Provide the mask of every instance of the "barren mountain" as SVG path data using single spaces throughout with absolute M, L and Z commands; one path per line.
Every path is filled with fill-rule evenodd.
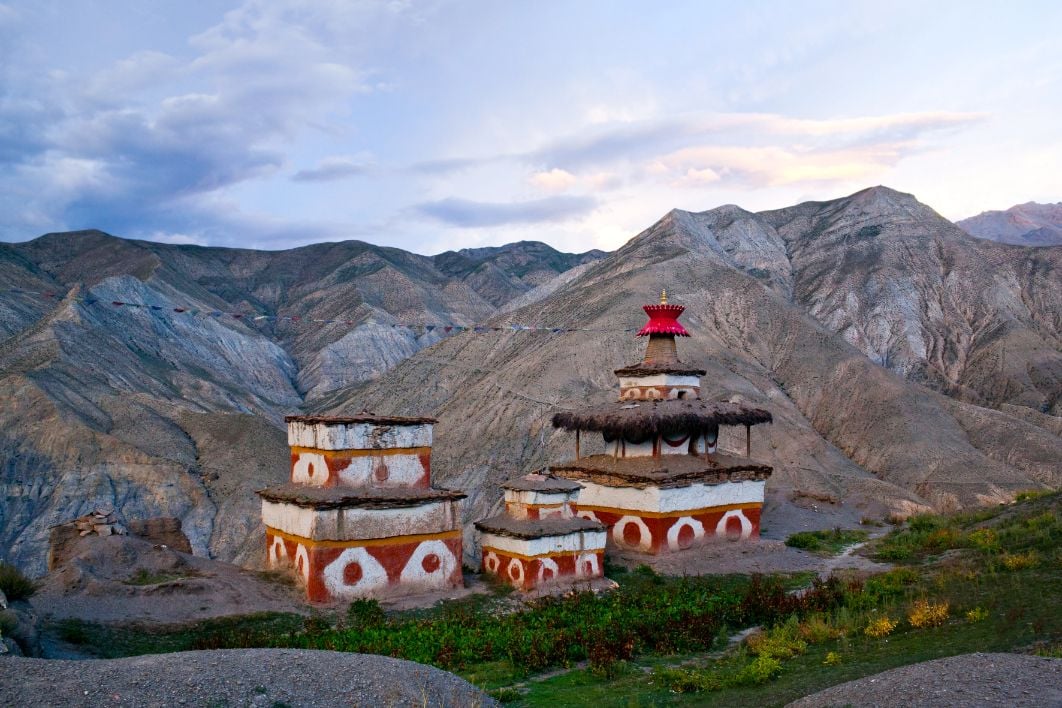
M 793 299 L 818 320 L 883 366 L 962 400 L 997 408 L 1006 403 L 1026 406 L 1058 417 L 1062 413 L 1062 248 L 1016 248 L 972 238 L 908 194 L 880 187 L 830 202 L 812 202 L 758 215 L 785 240 L 794 284 Z
M 644 323 L 640 308 L 665 288 L 688 309 L 683 321 L 694 336 L 680 345 L 684 360 L 709 371 L 702 390 L 712 397 L 738 397 L 774 411 L 775 423 L 753 431 L 753 454 L 776 466 L 764 524 L 770 534 L 889 513 L 998 501 L 1018 490 L 1062 482 L 1062 334 L 1061 248 L 1021 248 L 971 238 L 909 195 L 878 187 L 845 198 L 756 214 L 729 205 L 701 213 L 671 212 L 614 254 L 563 254 L 533 242 L 426 257 L 353 241 L 276 252 L 174 246 L 118 239 L 99 232 L 52 234 L 24 244 L 0 244 L 0 493 L 0 549 L 32 572 L 41 572 L 48 526 L 112 504 L 127 518 L 178 516 L 197 553 L 254 565 L 263 550 L 255 489 L 284 478 L 288 461 L 280 417 L 301 409 L 438 415 L 434 468 L 440 482 L 469 491 L 466 519 L 481 518 L 497 504 L 500 481 L 571 455 L 572 440 L 548 426 L 553 412 L 615 397 L 614 368 L 640 359 L 642 342 L 624 331 Z M 494 322 L 603 330 L 560 333 L 510 330 L 455 334 L 391 327 L 396 322 L 472 324 L 492 317 Z M 231 317 L 233 310 L 300 321 Z M 115 306 L 112 302 L 144 303 L 158 309 Z M 53 298 L 10 291 L 53 292 Z M 723 447 L 740 446 L 724 434 Z
M 129 518 L 180 516 L 196 552 L 252 562 L 261 549 L 255 491 L 283 476 L 288 454 L 280 421 L 314 396 L 379 374 L 437 339 L 440 333 L 392 327 L 394 322 L 472 324 L 497 310 L 464 282 L 435 268 L 431 258 L 357 242 L 322 244 L 278 253 L 176 246 L 120 239 L 98 232 L 50 234 L 24 244 L 0 244 L 0 428 L 0 483 L 7 501 L 0 512 L 0 544 L 9 556 L 36 573 L 43 569 L 47 526 L 81 515 L 95 506 L 116 505 Z M 231 312 L 323 320 L 353 320 L 355 324 L 238 319 Z M 539 270 L 546 271 L 569 256 L 547 248 L 552 259 Z M 145 304 L 151 307 L 114 306 L 114 302 Z M 537 244 L 521 244 L 512 251 L 534 249 Z M 507 249 L 496 249 L 495 260 L 501 260 Z M 524 262 L 524 276 L 535 268 Z
M 1062 202 L 1051 204 L 1039 204 L 1034 201 L 1014 206 L 1004 211 L 987 211 L 975 216 L 956 222 L 957 226 L 976 237 L 1015 245 L 1034 246 L 1062 245 Z
M 471 516 L 485 515 L 497 503 L 497 484 L 513 475 L 571 456 L 573 440 L 548 425 L 553 411 L 614 399 L 617 386 L 611 370 L 639 359 L 642 342 L 620 331 L 643 324 L 640 307 L 664 288 L 687 309 L 683 319 L 693 336 L 679 346 L 685 363 L 708 370 L 702 393 L 712 397 L 737 397 L 774 412 L 775 424 L 754 432 L 754 454 L 775 466 L 765 526 L 785 525 L 792 506 L 808 499 L 844 500 L 855 515 L 1004 501 L 1018 489 L 1062 483 L 1062 439 L 1047 426 L 940 394 L 874 362 L 828 314 L 843 307 L 868 330 L 875 315 L 916 302 L 903 323 L 929 340 L 957 337 L 967 323 L 947 321 L 957 312 L 987 307 L 1016 331 L 1045 319 L 1057 328 L 1055 254 L 1042 263 L 1025 251 L 1005 263 L 980 259 L 1006 247 L 974 241 L 909 196 L 878 187 L 845 199 L 757 215 L 729 206 L 699 214 L 673 211 L 623 247 L 540 301 L 509 313 L 501 320 L 612 330 L 551 335 L 510 331 L 453 337 L 408 359 L 381 378 L 333 396 L 325 407 L 334 411 L 365 407 L 382 412 L 422 412 L 440 417 L 435 451 L 440 481 L 469 490 Z M 1042 343 L 1026 349 L 1023 366 L 1041 365 L 1046 377 L 1004 399 L 1059 402 L 1058 350 Z M 1011 291 L 999 284 L 980 300 L 955 284 L 962 279 L 983 284 L 1019 282 Z M 934 288 L 954 300 L 955 309 L 937 314 Z M 913 240 L 933 258 L 903 260 Z M 893 304 L 885 286 L 906 271 Z M 736 449 L 743 441 L 723 435 L 722 447 Z M 1011 312 L 1016 301 L 1027 311 Z
M 538 286 L 544 285 L 560 274 L 577 266 L 600 259 L 606 253 L 594 250 L 581 254 L 561 253 L 545 244 L 537 242 L 519 242 L 500 247 L 489 247 L 446 252 L 432 257 L 432 261 L 441 272 L 459 278 L 496 307 L 500 307 Z

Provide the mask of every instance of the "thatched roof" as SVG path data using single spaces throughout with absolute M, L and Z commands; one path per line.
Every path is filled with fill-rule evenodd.
M 348 424 L 367 423 L 380 425 L 403 426 L 411 425 L 436 424 L 438 420 L 430 417 L 415 417 L 384 415 L 375 415 L 371 413 L 365 412 L 349 416 L 301 415 L 290 415 L 285 417 L 285 422 L 299 422 L 307 424 Z
M 558 476 L 574 480 L 594 482 L 605 486 L 642 488 L 650 486 L 665 488 L 689 486 L 694 483 L 713 484 L 746 481 L 762 481 L 770 477 L 773 471 L 771 467 L 751 458 L 717 454 L 698 456 L 680 454 L 655 457 L 637 457 L 619 458 L 604 454 L 584 457 L 567 463 L 551 466 L 551 471 Z
M 504 489 L 518 491 L 530 491 L 548 493 L 570 493 L 581 489 L 581 485 L 570 480 L 555 477 L 550 475 L 535 474 L 516 478 L 505 482 L 500 486 Z
M 435 488 L 362 488 L 340 487 L 325 488 L 288 483 L 261 490 L 256 492 L 262 499 L 273 502 L 286 503 L 305 508 L 322 509 L 351 508 L 381 509 L 414 507 L 445 500 L 458 500 L 468 496 L 462 492 Z
M 649 376 L 660 374 L 668 374 L 678 376 L 694 376 L 701 377 L 706 374 L 706 370 L 681 367 L 659 366 L 652 366 L 642 363 L 630 366 L 614 370 L 614 375 L 624 377 Z
M 685 432 L 710 429 L 718 425 L 753 425 L 772 421 L 771 412 L 737 403 L 704 401 L 696 399 L 672 399 L 659 401 L 617 402 L 573 412 L 566 411 L 555 414 L 552 419 L 554 427 L 575 430 L 600 431 L 609 438 L 643 439 L 658 434 L 676 434 Z
M 515 538 L 528 539 L 556 536 L 564 536 L 569 534 L 587 531 L 603 531 L 607 527 L 602 523 L 578 517 L 564 519 L 560 518 L 536 519 L 516 519 L 505 514 L 479 521 L 474 524 L 477 529 L 481 531 Z

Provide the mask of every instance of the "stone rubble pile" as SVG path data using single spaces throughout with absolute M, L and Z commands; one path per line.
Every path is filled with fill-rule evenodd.
M 128 529 L 119 521 L 114 510 L 101 510 L 97 509 L 91 513 L 76 519 L 71 522 L 79 532 L 79 536 L 84 537 L 94 533 L 100 536 L 121 535 L 128 535 Z

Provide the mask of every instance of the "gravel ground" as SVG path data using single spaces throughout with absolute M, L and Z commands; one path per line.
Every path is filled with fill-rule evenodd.
M 379 656 L 325 651 L 270 649 L 241 649 L 237 650 L 196 651 L 108 660 L 75 661 L 14 658 L 0 659 L 0 706 L 230 706 L 440 706 L 495 706 L 495 702 L 468 682 L 448 672 L 411 662 Z
M 821 708 L 837 706 L 861 706 L 909 708 L 917 706 L 1026 706 L 1035 707 L 1062 706 L 1062 660 L 1025 655 L 996 653 L 988 654 L 976 653 L 914 664 L 838 685 L 791 703 L 787 708 Z
M 718 540 L 678 553 L 649 555 L 626 550 L 609 549 L 611 562 L 631 568 L 645 564 L 666 575 L 683 575 L 777 573 L 813 571 L 827 576 L 831 571 L 847 569 L 868 572 L 878 572 L 890 569 L 890 565 L 877 563 L 850 551 L 835 557 L 824 557 L 802 550 L 785 546 L 783 542 L 764 539 L 754 540 Z

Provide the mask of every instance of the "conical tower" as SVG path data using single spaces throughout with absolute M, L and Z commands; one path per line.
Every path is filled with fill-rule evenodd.
M 706 371 L 684 366 L 678 357 L 676 337 L 689 337 L 688 331 L 677 321 L 685 309 L 682 305 L 668 304 L 666 289 L 661 295 L 659 304 L 642 306 L 650 320 L 635 336 L 648 338 L 644 358 L 639 364 L 618 369 L 614 372 L 619 379 L 621 400 L 656 400 L 698 398 L 700 393 L 700 378 Z
M 576 505 L 578 516 L 607 524 L 611 540 L 616 546 L 651 553 L 682 550 L 714 536 L 757 537 L 766 480 L 772 473 L 772 468 L 751 458 L 751 426 L 772 421 L 769 411 L 737 403 L 701 399 L 700 378 L 706 371 L 685 366 L 678 357 L 676 338 L 690 336 L 678 321 L 684 307 L 668 303 L 665 291 L 659 304 L 643 306 L 650 320 L 637 335 L 648 338 L 645 355 L 640 363 L 614 371 L 619 379 L 619 400 L 611 404 L 554 415 L 553 426 L 576 432 L 576 460 L 550 467 L 554 475 L 579 482 L 583 487 Z M 745 457 L 723 453 L 718 448 L 720 426 L 745 426 Z M 601 434 L 607 451 L 603 454 L 581 456 L 581 437 L 583 433 Z

